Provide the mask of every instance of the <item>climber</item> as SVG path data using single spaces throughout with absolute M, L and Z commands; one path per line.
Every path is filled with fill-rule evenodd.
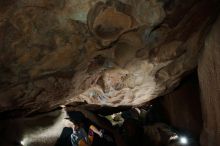
M 89 146 L 93 143 L 94 133 L 95 133 L 106 140 L 107 141 L 111 143 L 113 143 L 115 142 L 117 146 L 127 146 L 124 141 L 122 137 L 120 132 L 112 126 L 110 122 L 104 118 L 93 113 L 83 108 L 79 108 L 75 107 L 73 110 L 76 112 L 68 112 L 68 114 L 70 118 L 67 118 L 67 122 L 66 125 L 67 127 L 71 127 L 72 130 L 77 132 L 73 132 L 70 137 L 71 137 L 72 146 Z M 98 126 L 104 129 L 105 129 L 106 132 L 103 133 L 104 130 L 100 130 L 100 131 L 95 128 L 95 126 L 90 126 L 89 130 L 88 135 L 82 127 L 83 127 L 83 122 L 87 120 L 83 119 L 86 118 L 93 122 Z M 106 133 L 112 133 L 114 138 L 113 138 Z M 64 105 L 62 108 L 66 109 L 66 107 Z M 78 133 L 81 133 L 81 135 L 78 135 Z M 76 119 L 78 120 L 73 120 Z M 78 136 L 78 140 L 77 138 Z
M 98 137 L 102 137 L 102 135 L 103 135 L 101 130 L 99 131 L 96 127 L 92 125 L 89 128 L 89 132 L 87 136 L 87 134 L 83 128 L 82 129 L 81 124 L 77 125 L 77 123 L 74 127 L 75 131 L 74 129 L 73 132 L 71 135 L 71 140 L 72 146 L 90 146 L 93 142 L 94 137 L 94 133 L 96 133 L 96 134 L 100 136 Z
M 114 127 L 112 127 L 111 123 L 106 119 L 91 112 L 91 111 L 81 108 L 76 108 L 73 110 L 81 112 L 87 119 L 89 119 L 95 123 L 100 127 L 111 133 L 113 135 L 114 139 L 112 139 L 112 137 L 107 134 L 106 134 L 102 132 L 102 137 L 109 142 L 115 142 L 116 146 L 127 146 L 125 142 L 122 137 L 121 133 Z
M 71 135 L 71 140 L 72 146 L 91 146 L 93 142 L 94 136 L 94 134 L 98 134 L 97 135 L 102 138 L 103 136 L 103 130 L 98 130 L 94 125 L 90 125 L 88 135 L 87 132 L 84 130 L 83 125 L 83 121 L 81 119 L 77 119 L 65 118 L 69 121 L 68 126 L 72 128 L 73 132 Z

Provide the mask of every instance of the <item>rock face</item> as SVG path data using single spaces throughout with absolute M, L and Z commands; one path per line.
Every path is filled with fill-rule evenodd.
M 219 3 L 214 0 L 136 0 L 37 0 L 1 0 L 0 5 L 0 100 L 0 113 L 15 111 L 25 113 L 25 115 L 38 111 L 46 111 L 55 108 L 61 104 L 69 104 L 82 103 L 113 106 L 129 105 L 133 106 L 142 104 L 171 91 L 176 87 L 183 76 L 197 66 L 197 59 L 201 48 L 202 48 L 205 36 L 216 17 L 219 11 Z
M 201 57 L 199 60 L 198 71 L 200 85 L 201 91 L 201 100 L 203 115 L 203 131 L 201 137 L 201 145 L 204 146 L 215 146 L 220 145 L 220 125 L 218 121 L 220 120 L 220 105 L 219 107 L 220 101 L 220 83 L 219 85 L 220 77 L 220 64 L 219 60 L 220 54 L 220 42 L 216 40 L 218 40 L 220 36 L 220 17 L 219 17 L 208 36 L 205 42 L 205 48 Z
M 198 78 L 197 77 L 195 72 L 194 74 L 192 74 L 188 77 L 183 79 L 180 86 L 172 92 L 166 95 L 161 102 L 164 108 L 165 114 L 167 117 L 170 124 L 176 128 L 184 130 L 187 132 L 191 133 L 195 138 L 199 139 L 202 127 L 202 115 L 201 111 L 200 94 Z

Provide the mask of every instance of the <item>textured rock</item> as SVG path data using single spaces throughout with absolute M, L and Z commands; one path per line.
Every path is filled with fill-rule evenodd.
M 34 112 L 44 112 L 55 108 L 62 104 L 76 104 L 81 103 L 114 106 L 134 106 L 143 104 L 158 96 L 166 94 L 174 89 L 185 74 L 196 67 L 199 52 L 202 47 L 206 34 L 215 19 L 218 12 L 218 2 L 213 0 L 209 1 L 203 0 L 171 1 L 163 0 L 159 1 L 153 0 L 140 0 L 136 1 L 132 0 L 87 0 L 83 1 L 79 0 L 41 0 L 37 1 L 33 0 L 27 0 L 7 1 L 5 0 L 0 2 L 0 86 L 0 113 L 13 111 L 16 116 L 16 112 L 27 115 Z
M 220 120 L 220 114 L 219 116 L 220 108 L 220 83 L 219 85 L 220 77 L 220 64 L 219 60 L 220 54 L 220 42 L 218 41 L 220 33 L 220 17 L 218 17 L 218 19 L 215 23 L 205 42 L 205 48 L 203 52 L 199 61 L 198 70 L 199 79 L 201 91 L 201 101 L 203 116 L 203 130 L 200 141 L 202 146 L 215 146 L 220 145 L 220 125 L 218 121 Z
M 164 110 L 164 112 L 170 124 L 176 128 L 187 131 L 188 132 L 194 136 L 195 138 L 199 139 L 202 127 L 202 118 L 201 107 L 199 91 L 199 86 L 198 79 L 196 75 L 196 73 L 194 73 L 189 76 L 182 81 L 180 86 L 172 92 L 166 95 L 161 102 L 163 106 Z

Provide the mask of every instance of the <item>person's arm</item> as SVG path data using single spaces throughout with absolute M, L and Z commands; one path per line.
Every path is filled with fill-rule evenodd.
M 89 128 L 95 133 L 101 137 L 102 137 L 102 134 L 104 134 L 93 125 L 92 124 Z
M 89 111 L 81 108 L 74 108 L 74 110 L 81 112 L 85 117 L 92 121 L 100 127 L 109 131 L 109 132 L 113 132 L 114 129 L 110 123 L 106 122 L 104 122 L 104 120 L 100 117 Z M 95 127 L 94 130 L 96 130 Z

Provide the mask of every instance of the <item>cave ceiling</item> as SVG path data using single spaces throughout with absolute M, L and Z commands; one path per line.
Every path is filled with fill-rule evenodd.
M 212 25 L 219 11 L 219 5 L 217 1 L 213 0 L 36 0 L 0 0 L 0 113 L 19 110 L 23 110 L 28 114 L 38 111 L 47 111 L 63 105 L 72 104 L 104 105 L 113 107 L 122 106 L 136 106 L 141 105 L 157 97 L 165 94 L 177 87 L 182 77 L 194 69 L 197 65 L 197 59 L 204 45 L 204 40 Z

